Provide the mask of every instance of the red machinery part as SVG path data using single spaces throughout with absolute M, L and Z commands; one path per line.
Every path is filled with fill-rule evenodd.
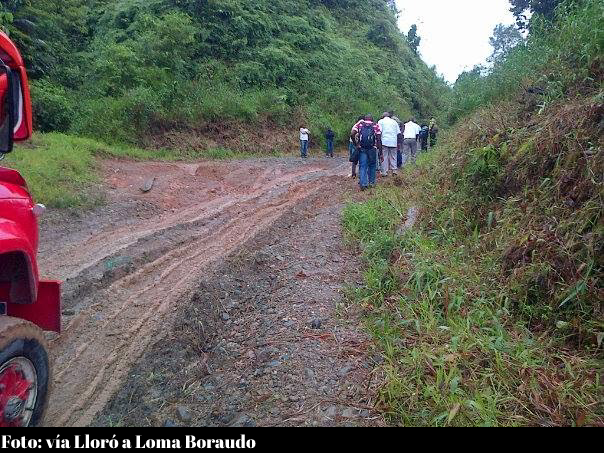
M 19 188 L 26 192 L 25 196 L 23 192 L 17 194 L 18 197 L 25 197 L 29 196 L 27 184 L 26 182 L 19 172 L 13 169 L 2 167 L 0 167 L 0 181 L 5 183 L 10 184 Z
M 0 427 L 19 427 L 29 425 L 31 418 L 33 408 L 32 407 L 35 402 L 37 394 L 37 374 L 33 365 L 28 359 L 19 356 L 0 366 Z
M 50 363 L 47 351 L 48 347 L 43 331 L 32 323 L 25 320 L 6 316 L 0 316 L 0 427 L 17 427 L 38 426 L 42 424 L 48 400 L 51 377 Z
M 39 281 L 37 262 L 38 235 L 37 216 L 44 207 L 35 205 L 20 174 L 13 170 L 0 168 L 0 285 L 0 427 L 36 426 L 41 425 L 48 400 L 48 391 L 51 378 L 46 339 L 43 330 L 60 332 L 60 283 L 52 281 Z M 5 33 L 0 32 L 0 55 L 3 73 L 0 77 L 0 103 L 7 102 L 14 113 L 13 141 L 27 140 L 33 131 L 31 101 L 26 70 L 22 58 L 14 44 Z M 10 139 L 2 151 L 9 152 L 13 149 Z M 4 93 L 9 93 L 11 98 L 5 98 Z M 0 110 L 0 116 L 7 114 Z
M 8 78 L 6 74 L 0 74 L 0 93 L 4 93 L 7 91 L 8 87 Z M 0 123 L 1 123 L 5 120 L 4 113 L 5 115 L 4 108 L 4 101 L 3 103 L 1 98 L 0 101 Z
M 60 333 L 61 329 L 60 285 L 58 281 L 40 281 L 38 287 L 36 303 L 30 304 L 22 304 L 6 303 L 6 315 L 26 320 L 34 324 L 43 330 L 53 332 Z M 8 301 L 9 291 L 9 284 L 0 284 L 0 302 L 4 302 Z
M 23 60 L 15 45 L 6 34 L 0 31 L 0 58 L 8 66 L 19 75 L 19 80 L 21 88 L 19 95 L 18 116 L 14 132 L 14 141 L 22 141 L 27 139 L 31 136 L 33 129 L 33 124 L 31 104 L 31 97 L 29 88 L 27 75 Z

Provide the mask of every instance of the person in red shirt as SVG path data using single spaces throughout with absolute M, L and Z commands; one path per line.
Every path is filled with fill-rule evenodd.
M 355 139 L 351 136 L 349 140 L 349 160 L 352 164 L 351 178 L 357 178 L 357 170 L 359 155 L 358 157 L 357 146 Z M 364 119 L 364 116 L 360 116 L 354 126 L 359 122 Z
M 378 147 L 381 147 L 381 130 L 379 125 L 373 121 L 372 115 L 366 115 L 363 120 L 354 125 L 351 131 L 351 138 L 357 145 L 360 150 L 359 155 L 359 177 L 361 190 L 366 190 L 367 188 L 375 186 L 377 173 L 377 153 Z

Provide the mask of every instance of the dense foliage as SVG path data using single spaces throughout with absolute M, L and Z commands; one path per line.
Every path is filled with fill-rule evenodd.
M 604 314 L 604 50 L 604 3 L 600 0 L 561 2 L 553 16 L 533 19 L 527 40 L 499 56 L 491 68 L 477 68 L 456 82 L 452 119 L 461 119 L 438 148 L 403 173 L 402 179 L 363 204 L 351 204 L 344 213 L 344 224 L 356 242 L 361 243 L 368 266 L 364 287 L 355 293 L 368 315 L 367 325 L 383 351 L 385 383 L 380 394 L 382 404 L 394 422 L 406 425 L 482 425 L 603 426 Z M 407 232 L 400 229 L 411 206 L 421 210 L 416 226 Z
M 37 0 L 11 0 L 0 5 L 0 22 L 22 48 L 32 75 L 37 128 L 46 131 L 68 131 L 113 142 L 141 143 L 144 137 L 176 129 L 195 129 L 203 124 L 233 121 L 257 124 L 261 122 L 294 127 L 305 121 L 318 132 L 330 125 L 343 140 L 350 123 L 359 114 L 393 109 L 401 115 L 415 113 L 427 118 L 438 113 L 446 85 L 410 49 L 404 35 L 397 30 L 394 2 L 386 0 L 261 0 L 254 2 L 238 0 Z
M 553 19 L 532 29 L 527 42 L 519 45 L 493 67 L 488 75 L 467 74 L 457 82 L 455 89 L 460 113 L 483 107 L 463 122 L 453 143 L 460 152 L 452 157 L 456 162 L 450 183 L 455 187 L 447 201 L 464 207 L 467 226 L 472 231 L 500 219 L 499 237 L 492 238 L 502 254 L 504 272 L 510 272 L 508 295 L 530 319 L 540 322 L 564 321 L 572 323 L 577 338 L 595 340 L 597 335 L 604 335 L 601 299 L 603 269 L 602 254 L 604 243 L 602 224 L 604 216 L 604 159 L 602 155 L 604 124 L 604 3 L 598 0 L 570 1 L 560 4 Z

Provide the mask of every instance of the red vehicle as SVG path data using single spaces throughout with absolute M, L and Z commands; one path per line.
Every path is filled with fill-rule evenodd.
M 60 332 L 60 286 L 58 282 L 40 281 L 37 264 L 38 234 L 37 218 L 44 210 L 44 206 L 34 204 L 25 181 L 16 170 L 0 167 L 0 427 L 35 426 L 41 424 L 48 399 L 50 380 L 50 367 L 44 331 Z M 0 159 L 13 150 L 13 143 L 30 138 L 32 131 L 32 110 L 26 70 L 20 54 L 8 36 L 0 31 Z

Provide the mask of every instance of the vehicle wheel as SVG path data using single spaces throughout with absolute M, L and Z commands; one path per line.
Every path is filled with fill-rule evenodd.
M 44 335 L 41 329 L 29 322 L 19 319 L 1 316 L 0 321 L 0 427 L 18 427 L 37 426 L 41 424 L 47 404 L 50 379 L 50 373 L 49 362 Z

